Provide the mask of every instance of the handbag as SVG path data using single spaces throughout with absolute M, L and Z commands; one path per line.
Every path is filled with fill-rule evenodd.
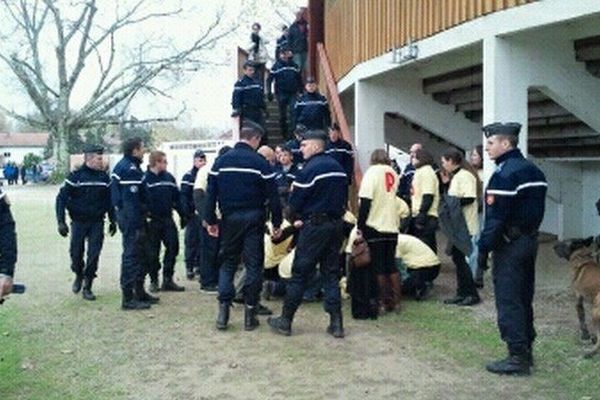
M 371 262 L 371 256 L 369 247 L 367 242 L 361 235 L 353 241 L 351 251 L 351 256 L 352 262 L 355 268 L 365 268 L 369 266 Z

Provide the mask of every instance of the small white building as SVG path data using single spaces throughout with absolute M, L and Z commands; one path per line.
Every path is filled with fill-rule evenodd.
M 46 148 L 49 138 L 49 134 L 42 132 L 34 132 L 30 133 L 0 133 L 0 164 L 3 164 L 7 162 L 14 162 L 18 164 L 22 163 L 25 156 L 30 153 L 43 157 L 44 149 Z

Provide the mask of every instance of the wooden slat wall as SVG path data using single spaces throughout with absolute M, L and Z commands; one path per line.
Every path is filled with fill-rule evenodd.
M 539 0 L 325 0 L 325 43 L 335 75 L 338 79 L 345 75 L 354 65 L 385 53 L 393 48 L 405 45 L 409 39 L 416 41 L 430 36 L 457 25 L 484 15 L 509 8 L 533 2 Z

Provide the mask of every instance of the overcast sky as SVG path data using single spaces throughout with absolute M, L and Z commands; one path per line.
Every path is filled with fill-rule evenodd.
M 174 17 L 151 20 L 126 31 L 116 38 L 121 63 L 125 63 L 132 55 L 140 38 L 150 38 L 154 43 L 182 48 L 189 44 L 211 24 L 220 9 L 224 12 L 220 29 L 237 28 L 235 32 L 220 42 L 216 48 L 203 54 L 202 58 L 221 65 L 206 65 L 198 71 L 187 71 L 178 87 L 173 87 L 173 80 L 161 81 L 161 87 L 166 88 L 170 98 L 141 96 L 132 104 L 131 113 L 138 118 L 175 115 L 185 105 L 187 110 L 178 123 L 183 126 L 206 126 L 225 129 L 230 127 L 230 104 L 232 86 L 236 79 L 236 50 L 238 45 L 248 46 L 251 24 L 255 21 L 260 22 L 271 53 L 281 24 L 293 21 L 293 10 L 306 4 L 306 0 L 149 0 L 148 12 L 163 12 L 182 8 L 182 12 Z M 34 111 L 23 90 L 3 63 L 0 67 L 0 104 L 10 109 Z M 89 62 L 74 96 L 73 107 L 83 103 L 89 94 L 89 86 L 97 81 L 98 69 Z M 48 33 L 42 49 L 49 82 L 56 74 L 56 66 L 54 62 L 52 34 Z M 115 0 L 99 0 L 97 22 L 101 24 L 107 24 L 116 16 Z M 0 44 L 0 50 L 5 54 L 15 51 L 22 51 L 23 47 L 14 34 Z M 11 21 L 7 15 L 0 15 L 3 28 L 9 26 Z M 74 18 L 77 11 L 76 7 L 63 7 L 65 15 L 72 11 Z M 134 0 L 119 0 L 122 7 Z M 63 5 L 68 4 L 70 0 L 64 0 Z

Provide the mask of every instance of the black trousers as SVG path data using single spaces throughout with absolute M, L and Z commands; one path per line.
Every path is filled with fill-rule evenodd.
M 395 272 L 398 272 L 395 265 L 395 254 L 397 245 L 398 237 L 397 233 L 388 233 L 380 232 L 367 226 L 364 230 L 363 234 L 369 246 L 371 257 L 371 264 L 373 272 L 378 275 L 388 275 Z
M 202 223 L 199 215 L 194 213 L 190 219 L 185 229 L 184 240 L 184 244 L 185 248 L 184 252 L 186 269 L 192 271 L 199 269 L 201 262 L 201 237 Z
M 172 217 L 166 217 L 164 218 L 153 218 L 148 222 L 147 229 L 147 244 L 146 242 L 147 254 L 146 258 L 147 266 L 147 271 L 152 281 L 157 281 L 159 272 L 161 267 L 160 256 L 161 245 L 165 245 L 165 250 L 163 258 L 163 279 L 172 279 L 174 272 L 176 258 L 179 252 L 179 243 L 178 230 Z
M 502 340 L 507 343 L 508 349 L 511 354 L 522 354 L 530 349 L 536 336 L 534 325 L 533 299 L 535 288 L 535 261 L 537 256 L 538 246 L 537 234 L 522 236 L 514 241 L 501 243 L 499 247 L 493 251 L 493 276 L 497 313 L 497 320 Z
M 440 265 L 435 266 L 414 269 L 410 268 L 407 268 L 408 277 L 403 281 L 402 288 L 402 293 L 405 295 L 412 296 L 416 295 L 417 291 L 423 291 L 427 285 L 431 285 L 438 276 L 440 271 Z
M 472 273 L 465 256 L 459 249 L 453 246 L 451 250 L 451 256 L 456 268 L 456 274 L 457 288 L 456 295 L 462 297 L 472 296 L 477 298 L 479 297 Z
M 428 216 L 425 225 L 422 227 L 417 227 L 413 218 L 410 231 L 412 235 L 418 238 L 426 244 L 431 248 L 433 252 L 437 254 L 437 248 L 436 231 L 438 227 L 438 217 Z
M 350 271 L 348 281 L 348 291 L 351 297 L 351 312 L 354 319 L 367 319 L 369 318 L 376 319 L 378 315 L 378 289 L 376 276 L 371 265 L 363 268 L 355 268 L 350 261 Z
M 72 221 L 71 226 L 70 254 L 71 260 L 71 269 L 77 276 L 84 277 L 88 279 L 95 279 L 97 271 L 100 253 L 103 245 L 104 235 L 103 229 L 104 225 L 103 221 L 93 222 L 82 222 Z M 87 242 L 87 259 L 84 263 L 85 243 Z
M 214 237 L 210 236 L 205 228 L 201 226 L 200 237 L 200 257 L 199 280 L 202 287 L 215 286 L 218 284 L 219 276 L 219 265 L 218 261 L 219 241 L 219 237 Z
M 222 303 L 231 304 L 235 296 L 234 277 L 243 256 L 246 273 L 243 289 L 245 304 L 254 306 L 258 304 L 262 287 L 262 276 L 264 264 L 264 237 L 265 213 L 263 209 L 243 210 L 233 212 L 223 217 L 220 227 L 221 233 L 221 240 L 219 250 L 219 258 L 220 264 L 218 289 L 219 293 L 218 300 Z
M 294 104 L 295 106 L 296 93 L 291 93 L 281 92 L 277 94 L 277 98 L 279 113 L 279 123 L 280 129 L 282 136 L 285 141 L 291 139 L 290 131 L 288 126 L 294 126 L 293 116 Z
M 329 313 L 341 311 L 341 298 L 339 284 L 341 273 L 338 260 L 339 252 L 343 238 L 343 224 L 341 220 L 333 220 L 318 224 L 306 220 L 299 234 L 296 250 L 296 255 L 292 267 L 292 276 L 288 283 L 283 307 L 294 313 L 300 305 L 307 285 L 315 273 L 317 264 L 319 264 L 320 272 L 323 278 L 324 302 L 324 310 Z
M 147 239 L 146 230 L 144 224 L 139 222 L 139 217 L 131 217 L 121 210 L 118 214 L 118 222 L 119 228 L 122 233 L 122 254 L 120 283 L 123 290 L 133 290 L 136 284 L 143 284 L 146 271 L 146 264 L 145 259 L 146 251 L 145 244 Z

